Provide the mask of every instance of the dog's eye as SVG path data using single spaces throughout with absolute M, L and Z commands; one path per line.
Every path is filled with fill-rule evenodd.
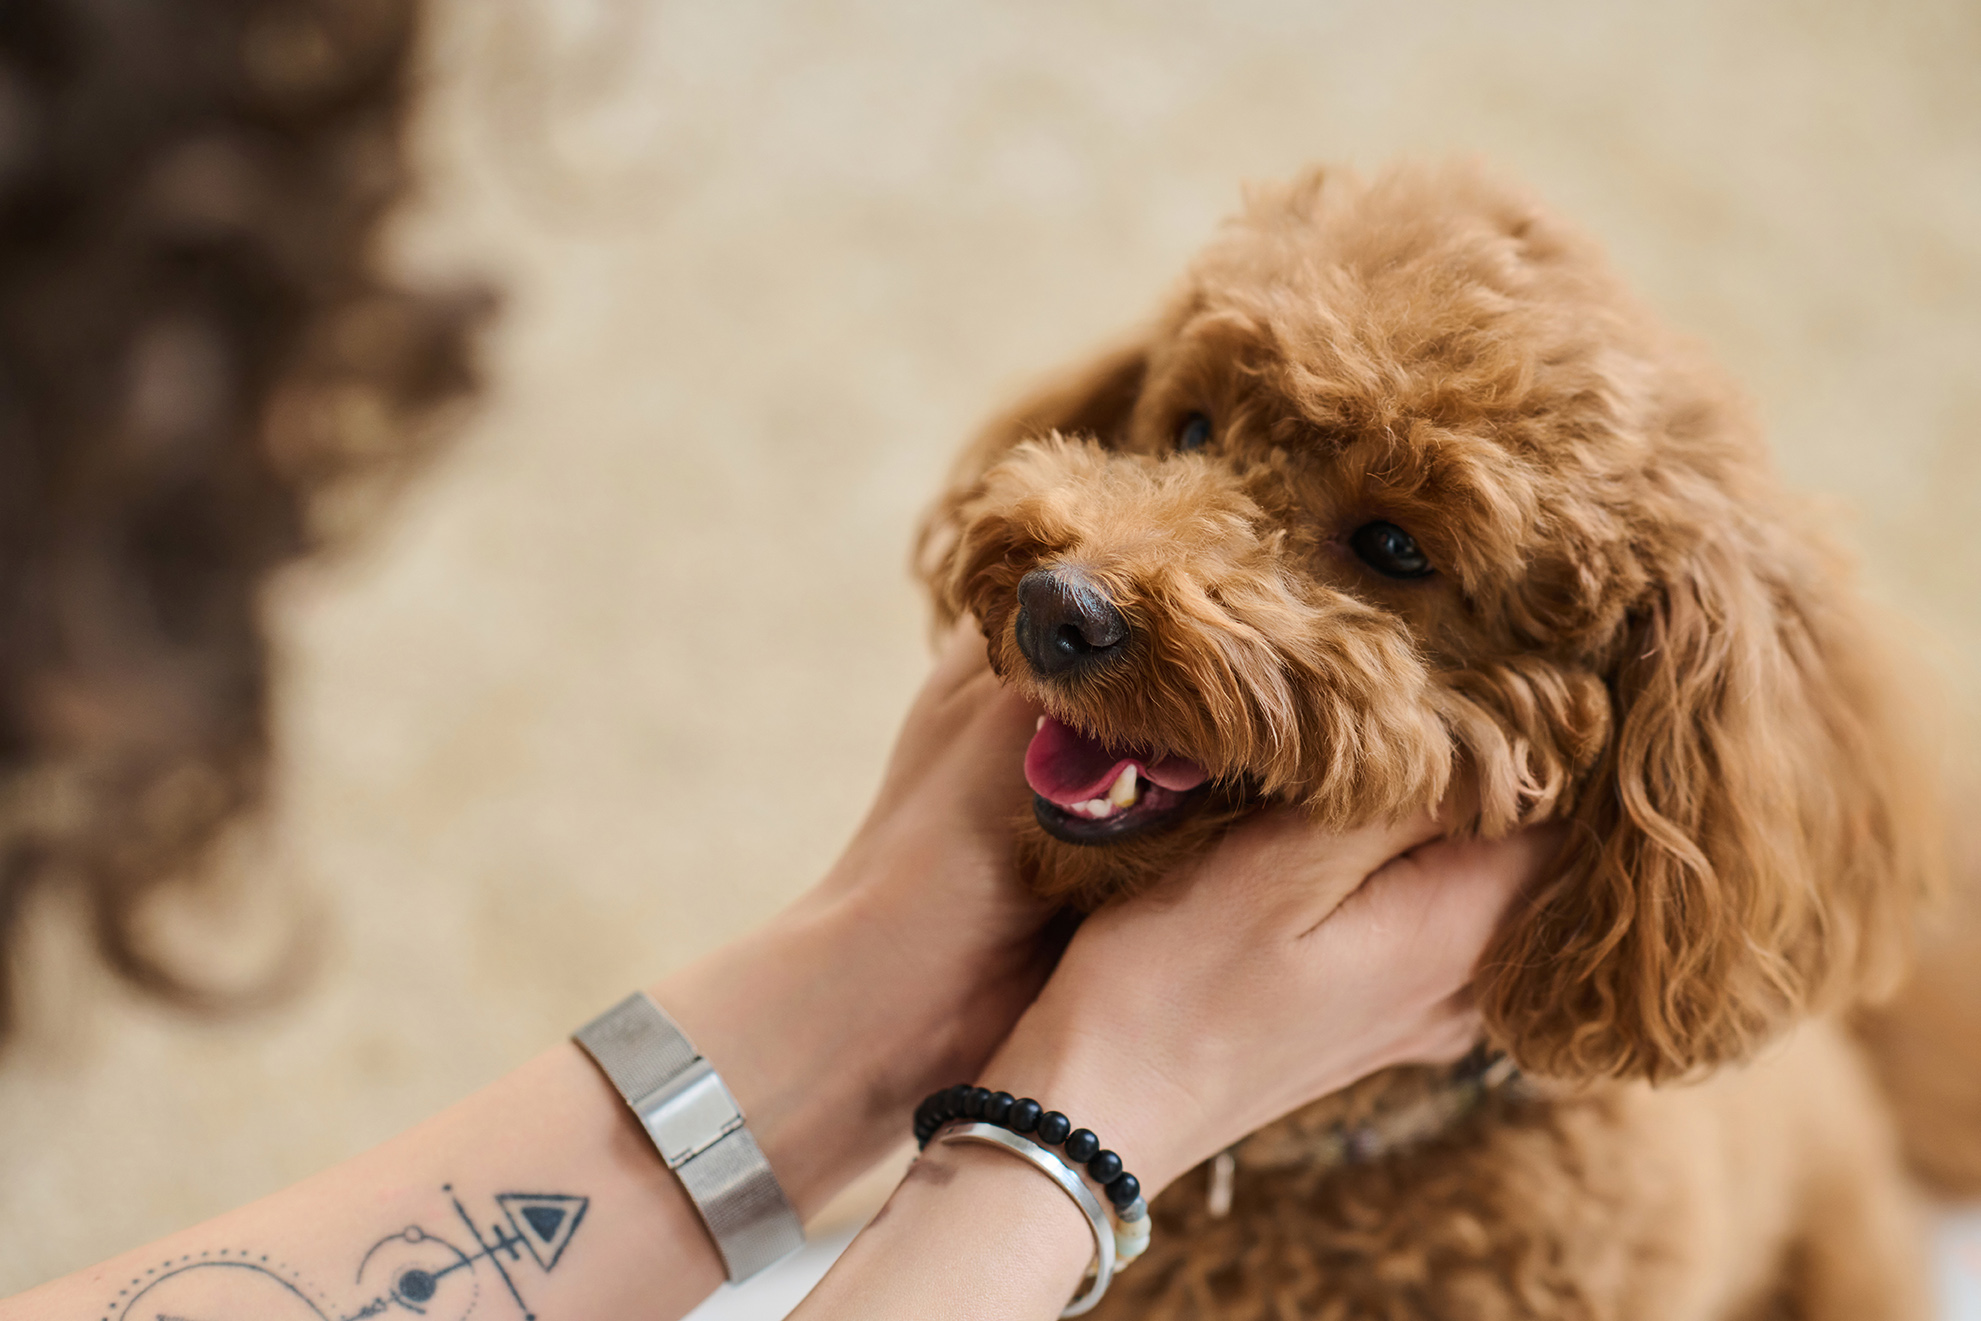
M 1351 546 L 1363 561 L 1380 573 L 1393 578 L 1406 579 L 1426 576 L 1433 571 L 1428 558 L 1408 532 L 1392 523 L 1377 520 L 1358 529 L 1350 537 Z
M 1194 412 L 1185 416 L 1179 425 L 1176 438 L 1176 444 L 1179 451 L 1188 452 L 1202 448 L 1211 439 L 1213 427 L 1210 418 L 1202 413 Z

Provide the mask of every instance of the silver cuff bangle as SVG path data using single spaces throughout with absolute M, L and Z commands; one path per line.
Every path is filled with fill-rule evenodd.
M 572 1038 L 592 1058 L 636 1115 L 669 1169 L 675 1173 L 715 1242 L 731 1283 L 739 1283 L 792 1253 L 804 1244 L 803 1226 L 749 1130 L 737 1103 L 713 1068 L 673 1021 L 644 992 L 636 992 L 577 1031 Z
M 1114 1230 L 1099 1200 L 1072 1168 L 1053 1152 L 996 1124 L 958 1121 L 943 1126 L 932 1139 L 940 1143 L 971 1142 L 1000 1147 L 1035 1165 L 1072 1199 L 1089 1222 L 1095 1242 L 1096 1255 L 1091 1282 L 1060 1312 L 1061 1317 L 1081 1316 L 1098 1304 L 1107 1289 L 1116 1270 L 1116 1246 Z

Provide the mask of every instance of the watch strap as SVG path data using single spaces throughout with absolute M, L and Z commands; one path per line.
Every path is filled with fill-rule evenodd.
M 740 1108 L 714 1069 L 664 1011 L 644 993 L 638 991 L 582 1027 L 573 1037 L 604 1073 L 635 1114 L 667 1166 L 677 1175 L 720 1252 L 732 1284 L 746 1279 L 804 1245 L 802 1225 L 747 1126 Z

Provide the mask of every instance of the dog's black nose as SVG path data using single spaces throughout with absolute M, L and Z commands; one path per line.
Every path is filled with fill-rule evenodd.
M 1122 653 L 1131 633 L 1126 620 L 1099 587 L 1078 570 L 1064 567 L 1031 571 L 1022 578 L 1017 589 L 1019 611 L 1016 623 L 1017 646 L 1037 673 L 1043 677 L 1061 676 L 1114 659 Z

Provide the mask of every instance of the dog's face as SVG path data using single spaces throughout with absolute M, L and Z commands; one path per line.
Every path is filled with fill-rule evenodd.
M 1564 816 L 1574 823 L 1558 873 L 1511 916 L 1480 972 L 1490 1028 L 1528 1067 L 1561 1075 L 1671 1075 L 1743 1054 L 1781 1024 L 1878 976 L 1921 877 L 1926 808 L 1842 569 L 1773 487 L 1759 440 L 1716 376 L 1636 309 L 1591 249 L 1524 200 L 1465 171 L 1391 173 L 1370 186 L 1315 179 L 1258 197 L 1197 263 L 1155 329 L 992 427 L 924 533 L 923 563 L 942 610 L 976 615 L 998 671 L 1049 711 L 1026 760 L 1038 819 L 1026 849 L 1041 889 L 1096 903 L 1168 868 L 1259 803 L 1296 802 L 1334 829 L 1440 802 L 1458 779 L 1484 831 Z

